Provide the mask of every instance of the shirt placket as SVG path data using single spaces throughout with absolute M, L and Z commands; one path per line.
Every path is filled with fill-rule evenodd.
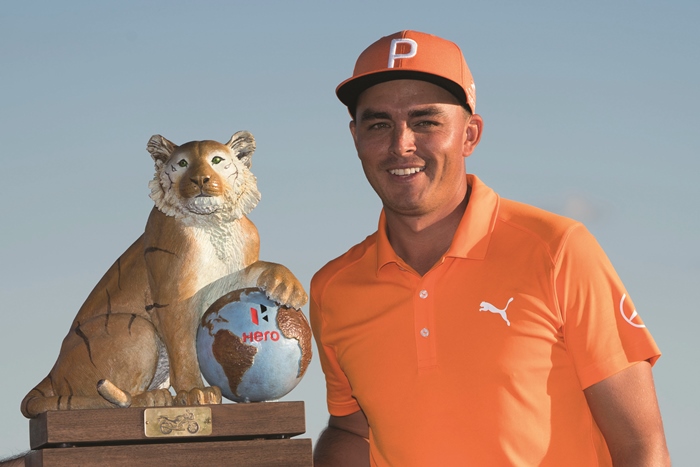
M 434 314 L 434 307 L 436 292 L 435 286 L 436 280 L 435 281 L 436 274 L 429 273 L 421 278 L 413 292 L 414 316 L 414 330 L 416 343 L 418 368 L 428 368 L 437 365 L 436 340 L 437 336 L 436 332 Z

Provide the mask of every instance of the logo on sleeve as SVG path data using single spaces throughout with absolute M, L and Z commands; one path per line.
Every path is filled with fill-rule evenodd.
M 626 298 L 626 294 L 623 294 L 619 306 L 620 312 L 625 321 L 631 325 L 638 328 L 643 328 L 647 327 L 643 324 L 638 324 L 632 321 L 638 316 L 638 314 L 635 308 L 629 317 L 625 314 L 624 307 L 624 303 Z
M 481 302 L 479 312 L 489 311 L 488 312 L 500 315 L 509 327 L 510 326 L 510 322 L 507 317 L 506 311 L 508 307 L 514 298 L 512 296 L 508 301 L 506 305 L 503 309 L 499 309 L 490 303 L 485 301 Z

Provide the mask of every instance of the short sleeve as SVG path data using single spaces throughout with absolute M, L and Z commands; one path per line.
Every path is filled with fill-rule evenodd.
M 317 346 L 322 369 L 325 375 L 327 394 L 327 402 L 329 413 L 335 416 L 343 416 L 351 414 L 360 410 L 360 406 L 352 395 L 352 390 L 345 374 L 338 363 L 334 346 L 324 342 L 324 326 L 323 313 L 318 304 L 315 292 L 314 281 L 311 282 L 310 319 L 313 333 Z
M 640 361 L 648 360 L 653 365 L 660 355 L 660 351 L 636 310 L 631 298 L 604 252 L 592 234 L 580 223 L 569 230 L 555 263 L 555 284 L 558 304 L 563 325 L 563 336 L 583 389 L 588 387 Z

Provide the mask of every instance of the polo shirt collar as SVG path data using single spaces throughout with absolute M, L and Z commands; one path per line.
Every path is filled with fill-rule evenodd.
M 459 224 L 451 245 L 444 257 L 451 257 L 480 260 L 485 258 L 489 243 L 495 224 L 498 212 L 499 196 L 476 176 L 472 174 L 466 174 L 467 181 L 471 189 L 470 199 L 465 212 Z M 390 244 L 386 232 L 386 219 L 384 209 L 381 210 L 377 234 L 377 274 L 384 265 L 391 263 L 397 263 L 401 267 L 404 263 L 396 254 Z
M 468 205 L 456 232 L 452 243 L 445 256 L 474 259 L 484 259 L 487 251 L 489 242 L 497 219 L 499 203 L 499 196 L 476 176 L 471 174 L 467 174 L 467 182 L 472 189 Z

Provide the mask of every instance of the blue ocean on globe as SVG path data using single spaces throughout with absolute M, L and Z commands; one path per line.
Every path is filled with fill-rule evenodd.
M 215 302 L 203 315 L 197 334 L 197 352 L 201 371 L 208 384 L 220 387 L 223 397 L 236 402 L 252 402 L 277 400 L 291 391 L 301 380 L 311 358 L 310 327 L 301 311 L 279 306 L 268 298 L 259 288 L 249 288 L 231 292 Z

